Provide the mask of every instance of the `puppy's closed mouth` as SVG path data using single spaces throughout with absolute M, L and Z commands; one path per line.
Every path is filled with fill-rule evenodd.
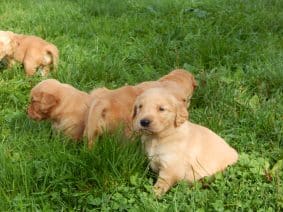
M 154 133 L 150 130 L 151 129 L 146 128 L 142 128 L 138 131 L 142 134 L 149 134 L 150 135 Z

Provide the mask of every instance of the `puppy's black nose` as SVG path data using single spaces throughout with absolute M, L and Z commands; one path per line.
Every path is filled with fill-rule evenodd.
M 141 126 L 146 127 L 148 127 L 151 122 L 149 119 L 144 119 L 140 120 L 140 122 Z

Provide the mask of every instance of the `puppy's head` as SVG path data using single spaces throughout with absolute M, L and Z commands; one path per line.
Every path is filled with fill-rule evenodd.
M 6 55 L 6 54 L 4 50 L 5 46 L 4 46 L 3 42 L 0 41 L 0 60 L 2 60 Z
M 0 31 L 0 60 L 1 60 L 6 56 L 11 56 L 13 52 L 13 33 L 8 31 Z
M 49 79 L 41 82 L 34 87 L 31 91 L 30 95 L 31 99 L 30 103 L 28 107 L 28 114 L 30 118 L 37 120 L 41 120 L 50 118 L 51 113 L 56 107 L 59 103 L 58 90 L 59 85 L 60 87 L 60 83 L 56 80 Z
M 146 91 L 139 96 L 138 96 L 134 105 L 133 114 L 133 125 L 134 131 L 140 131 L 151 134 L 158 134 L 166 130 L 166 129 L 178 127 L 188 119 L 188 113 L 186 107 L 182 101 L 176 99 L 167 89 L 159 88 L 153 88 Z

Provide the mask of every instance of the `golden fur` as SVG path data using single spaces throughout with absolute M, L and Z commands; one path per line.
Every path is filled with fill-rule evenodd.
M 109 90 L 105 88 L 100 91 L 101 97 L 99 98 L 95 98 L 91 104 L 88 114 L 86 118 L 86 126 L 85 133 L 88 138 L 88 146 L 90 149 L 92 148 L 94 139 L 98 136 L 102 134 L 104 130 L 112 132 L 117 129 L 121 125 L 125 127 L 125 134 L 130 136 L 131 132 L 131 109 L 137 96 L 147 89 L 154 87 L 165 87 L 172 92 L 172 94 L 182 101 L 186 102 L 188 98 L 191 98 L 196 85 L 193 75 L 185 70 L 178 69 L 171 72 L 157 81 L 144 82 L 139 84 L 135 86 L 126 86 L 113 90 Z
M 80 91 L 73 87 L 67 84 L 60 83 L 59 81 L 52 79 L 48 79 L 39 83 L 32 89 L 30 94 L 31 100 L 30 104 L 28 108 L 28 114 L 30 118 L 37 120 L 42 120 L 46 119 L 51 120 L 53 127 L 62 132 L 66 135 L 74 139 L 79 139 L 82 137 L 84 129 L 84 120 L 85 114 L 88 109 L 91 99 L 90 95 L 84 92 Z
M 56 46 L 46 41 L 39 37 L 30 35 L 22 35 L 7 31 L 0 31 L 0 60 L 5 59 L 8 61 L 8 69 L 16 62 L 23 64 L 25 71 L 28 76 L 33 76 L 39 67 L 42 71 L 41 73 L 44 77 L 48 74 L 51 69 L 56 69 L 57 67 L 59 56 L 59 52 Z
M 150 88 L 159 87 L 165 88 L 173 94 L 178 100 L 183 101 L 189 105 L 187 105 L 189 108 L 190 101 L 194 91 L 197 85 L 196 81 L 193 75 L 187 71 L 183 69 L 177 69 L 172 71 L 168 74 L 156 81 L 149 81 L 138 84 L 136 87 L 142 89 L 143 91 Z
M 184 180 L 191 182 L 216 173 L 223 170 L 229 165 L 236 163 L 238 156 L 237 152 L 231 147 L 219 136 L 207 128 L 187 121 L 188 115 L 186 107 L 165 89 L 159 88 L 154 88 L 146 91 L 137 97 L 134 106 L 133 126 L 134 130 L 142 133 L 142 141 L 145 146 L 145 150 L 150 160 L 150 165 L 153 170 L 159 174 L 158 179 L 153 189 L 158 197 L 163 194 L 172 186 L 180 180 Z
M 124 125 L 126 134 L 129 134 L 130 130 L 128 123 L 132 122 L 131 121 L 131 109 L 130 109 L 134 102 L 136 97 L 143 91 L 132 86 L 125 86 L 114 90 L 105 90 L 100 93 L 100 98 L 93 98 L 88 114 L 86 118 L 86 129 L 85 133 L 88 138 L 88 148 L 91 149 L 93 145 L 93 141 L 96 137 L 100 135 L 105 131 L 112 132 L 119 128 L 119 126 Z M 95 95 L 91 93 L 90 95 Z

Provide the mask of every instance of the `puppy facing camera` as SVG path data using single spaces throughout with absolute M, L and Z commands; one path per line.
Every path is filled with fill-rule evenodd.
M 188 113 L 185 105 L 166 89 L 162 88 L 152 88 L 139 95 L 135 102 L 133 112 L 133 129 L 142 133 L 142 141 L 145 147 L 145 150 L 150 161 L 150 166 L 154 172 L 158 173 L 158 179 L 154 186 L 155 195 L 160 196 L 167 192 L 173 185 L 182 180 L 193 182 L 207 176 L 211 176 L 218 172 L 222 171 L 230 165 L 234 164 L 238 159 L 238 153 L 231 147 L 219 136 L 207 128 L 188 121 Z

